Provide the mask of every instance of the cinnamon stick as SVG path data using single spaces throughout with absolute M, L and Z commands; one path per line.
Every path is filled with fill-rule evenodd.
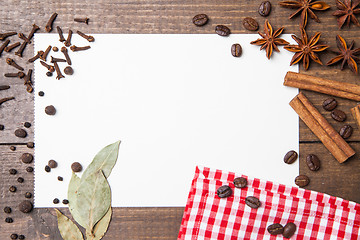
M 291 100 L 290 105 L 304 122 L 317 137 L 321 140 L 324 145 L 340 163 L 346 161 L 347 159 L 355 154 L 355 152 L 319 112 L 304 95 L 300 92 L 295 98 Z
M 360 130 L 360 105 L 358 105 L 355 107 L 350 109 L 353 116 Z
M 330 80 L 318 77 L 308 75 L 299 73 L 292 72 L 288 71 L 284 79 L 284 86 L 294 87 L 327 94 L 330 95 L 357 101 L 360 101 L 360 86 L 353 84 Z

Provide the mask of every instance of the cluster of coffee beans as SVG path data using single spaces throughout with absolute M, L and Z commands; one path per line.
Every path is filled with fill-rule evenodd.
M 267 227 L 267 231 L 272 235 L 275 235 L 282 234 L 284 238 L 291 238 L 294 234 L 296 231 L 296 226 L 294 223 L 290 222 L 283 227 L 281 224 L 277 223 L 272 224 Z

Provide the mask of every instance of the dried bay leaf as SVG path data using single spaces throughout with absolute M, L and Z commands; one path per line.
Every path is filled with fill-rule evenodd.
M 84 176 L 81 178 L 80 185 L 77 192 L 76 206 L 80 219 L 85 220 L 85 229 L 92 231 L 93 227 L 98 221 L 104 217 L 110 207 L 111 203 L 111 190 L 106 178 L 101 170 L 89 175 L 84 178 Z
M 108 211 L 102 219 L 94 226 L 93 233 L 91 233 L 91 231 L 86 230 L 86 239 L 89 240 L 100 240 L 105 234 L 107 230 L 111 219 L 112 213 L 112 208 L 110 207 Z
M 77 195 L 80 184 L 80 178 L 73 172 L 72 171 L 72 176 L 69 183 L 68 191 L 69 209 L 72 216 L 77 223 L 83 227 L 87 226 L 86 225 L 86 220 L 83 220 L 79 214 L 77 204 L 76 205 L 77 199 Z
M 86 178 L 89 175 L 100 170 L 104 172 L 105 177 L 108 178 L 111 172 L 113 167 L 115 166 L 117 159 L 119 150 L 119 146 L 121 142 L 122 141 L 118 141 L 105 147 L 97 153 L 93 160 L 83 173 L 82 178 Z
M 64 215 L 57 209 L 55 209 L 57 214 L 58 226 L 58 228 L 63 239 L 66 240 L 82 240 L 84 239 L 82 234 L 78 227 L 77 227 L 75 223 L 72 222 L 69 218 Z

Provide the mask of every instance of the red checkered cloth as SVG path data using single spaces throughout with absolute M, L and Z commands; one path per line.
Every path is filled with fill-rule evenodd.
M 243 175 L 202 167 L 197 167 L 194 179 L 193 179 L 179 234 L 177 239 L 252 239 L 284 239 L 282 235 L 273 236 L 268 233 L 267 227 L 275 222 L 284 225 L 290 221 L 296 224 L 297 230 L 291 239 L 303 240 L 308 239 L 312 240 L 319 239 L 323 240 L 334 239 L 347 239 L 351 240 L 360 239 L 360 205 L 343 199 L 312 191 L 283 185 L 257 179 L 253 179 Z M 229 185 L 233 191 L 233 196 L 226 198 L 219 198 L 216 193 L 217 189 L 223 185 Z M 261 200 L 261 207 L 253 209 L 245 204 L 246 196 L 254 196 Z M 233 180 L 237 177 L 247 178 L 248 186 L 242 189 L 234 187 Z

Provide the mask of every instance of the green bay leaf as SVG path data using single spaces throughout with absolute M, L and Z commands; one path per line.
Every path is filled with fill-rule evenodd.
M 100 240 L 105 234 L 107 230 L 111 219 L 112 213 L 112 208 L 110 207 L 109 209 L 102 219 L 95 225 L 92 233 L 87 230 L 86 233 L 86 239 L 89 240 Z
M 84 239 L 82 234 L 78 227 L 77 227 L 75 223 L 72 222 L 69 218 L 64 215 L 57 209 L 55 209 L 57 214 L 58 226 L 58 228 L 63 239 L 64 240 L 82 240 Z
M 106 178 L 108 178 L 112 170 L 116 163 L 118 156 L 119 148 L 121 141 L 118 141 L 105 147 L 97 153 L 93 160 L 83 173 L 82 178 L 86 178 L 87 177 L 93 173 L 98 171 L 101 170 L 103 171 Z
M 72 216 L 77 223 L 83 227 L 87 226 L 86 225 L 86 221 L 82 219 L 78 212 L 77 201 L 78 190 L 80 185 L 80 178 L 73 172 L 72 171 L 72 176 L 69 183 L 68 190 L 68 195 L 69 205 L 68 203 L 70 214 L 71 212 Z
M 106 178 L 101 170 L 85 177 L 83 176 L 81 179 L 79 188 L 77 192 L 76 207 L 80 218 L 85 221 L 85 228 L 91 231 L 96 223 L 106 214 L 111 204 L 111 190 Z

